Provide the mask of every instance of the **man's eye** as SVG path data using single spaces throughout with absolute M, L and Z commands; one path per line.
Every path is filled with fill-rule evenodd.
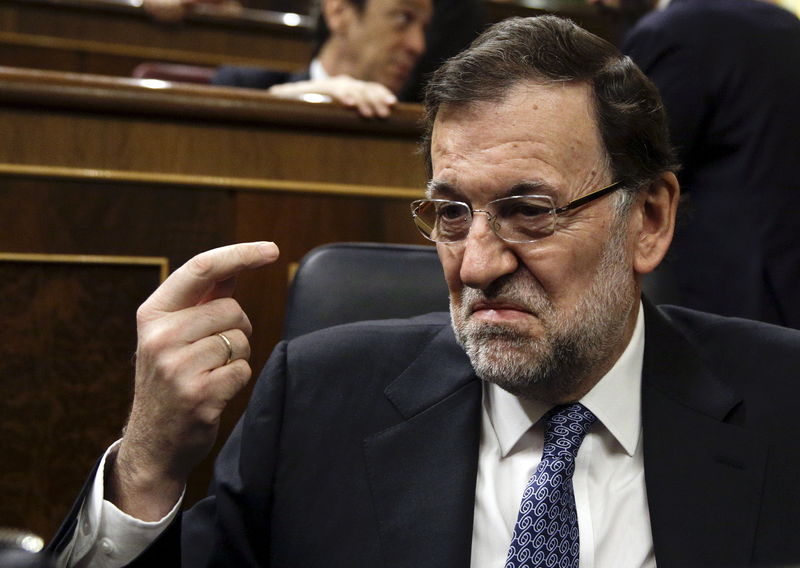
M 547 214 L 549 213 L 549 209 L 550 208 L 538 203 L 528 202 L 520 200 L 506 205 L 501 209 L 500 216 L 507 218 L 513 217 L 522 218 L 529 218 Z
M 394 13 L 392 17 L 394 24 L 397 28 L 404 28 L 409 26 L 414 20 L 415 16 L 412 12 L 408 11 L 399 11 Z
M 463 206 L 451 204 L 442 206 L 437 210 L 437 215 L 440 219 L 445 220 L 456 220 L 465 216 L 466 214 L 466 210 Z

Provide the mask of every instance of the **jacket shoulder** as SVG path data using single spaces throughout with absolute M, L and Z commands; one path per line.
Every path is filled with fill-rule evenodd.
M 686 337 L 702 358 L 722 376 L 731 378 L 742 377 L 749 384 L 755 384 L 762 380 L 770 380 L 772 385 L 782 381 L 789 385 L 796 385 L 800 369 L 800 331 L 771 324 L 739 318 L 721 316 L 675 306 L 659 306 L 659 310 L 680 333 Z
M 403 357 L 413 357 L 437 336 L 444 335 L 446 342 L 452 334 L 449 315 L 445 312 L 437 312 L 405 319 L 372 320 L 339 325 L 312 332 L 289 341 L 287 347 L 289 361 L 296 357 L 311 358 L 318 364 L 328 360 L 334 362 L 342 358 L 350 359 L 355 356 L 367 356 L 374 359 L 384 354 L 391 357 L 390 353 L 396 353 Z

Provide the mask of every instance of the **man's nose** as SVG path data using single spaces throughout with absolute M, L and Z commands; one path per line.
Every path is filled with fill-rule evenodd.
M 460 270 L 460 279 L 463 284 L 472 288 L 484 290 L 499 278 L 516 271 L 519 265 L 519 260 L 509 245 L 495 234 L 490 225 L 491 221 L 486 214 L 479 213 L 474 216 L 468 235 L 464 242 L 464 250 Z
M 418 58 L 425 52 L 426 46 L 425 28 L 421 25 L 416 25 L 410 27 L 406 36 L 405 46 L 408 51 Z

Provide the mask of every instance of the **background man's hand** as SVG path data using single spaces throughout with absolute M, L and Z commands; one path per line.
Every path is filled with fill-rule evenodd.
M 209 452 L 216 438 L 221 412 L 229 401 L 250 380 L 251 370 L 247 360 L 250 354 L 249 339 L 252 324 L 236 301 L 231 298 L 237 274 L 244 270 L 260 267 L 277 259 L 279 249 L 272 243 L 261 242 L 234 245 L 205 252 L 193 258 L 177 270 L 142 304 L 137 313 L 138 340 L 134 402 L 127 426 L 106 485 L 106 497 L 127 513 L 142 520 L 159 520 L 177 503 L 189 473 Z M 217 334 L 223 334 L 230 343 L 230 352 L 226 341 Z
M 340 75 L 332 78 L 286 83 L 273 86 L 267 91 L 272 95 L 283 98 L 299 98 L 307 94 L 319 94 L 327 96 L 333 100 L 346 106 L 356 109 L 363 117 L 385 117 L 389 115 L 393 106 L 397 103 L 397 98 L 388 88 L 379 83 L 358 80 L 346 75 Z

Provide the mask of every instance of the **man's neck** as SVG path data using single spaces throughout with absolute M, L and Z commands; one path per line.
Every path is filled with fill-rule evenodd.
M 329 77 L 334 77 L 340 75 L 347 75 L 356 78 L 354 73 L 355 67 L 352 54 L 348 54 L 338 40 L 332 39 L 325 43 L 318 54 L 317 59 Z

